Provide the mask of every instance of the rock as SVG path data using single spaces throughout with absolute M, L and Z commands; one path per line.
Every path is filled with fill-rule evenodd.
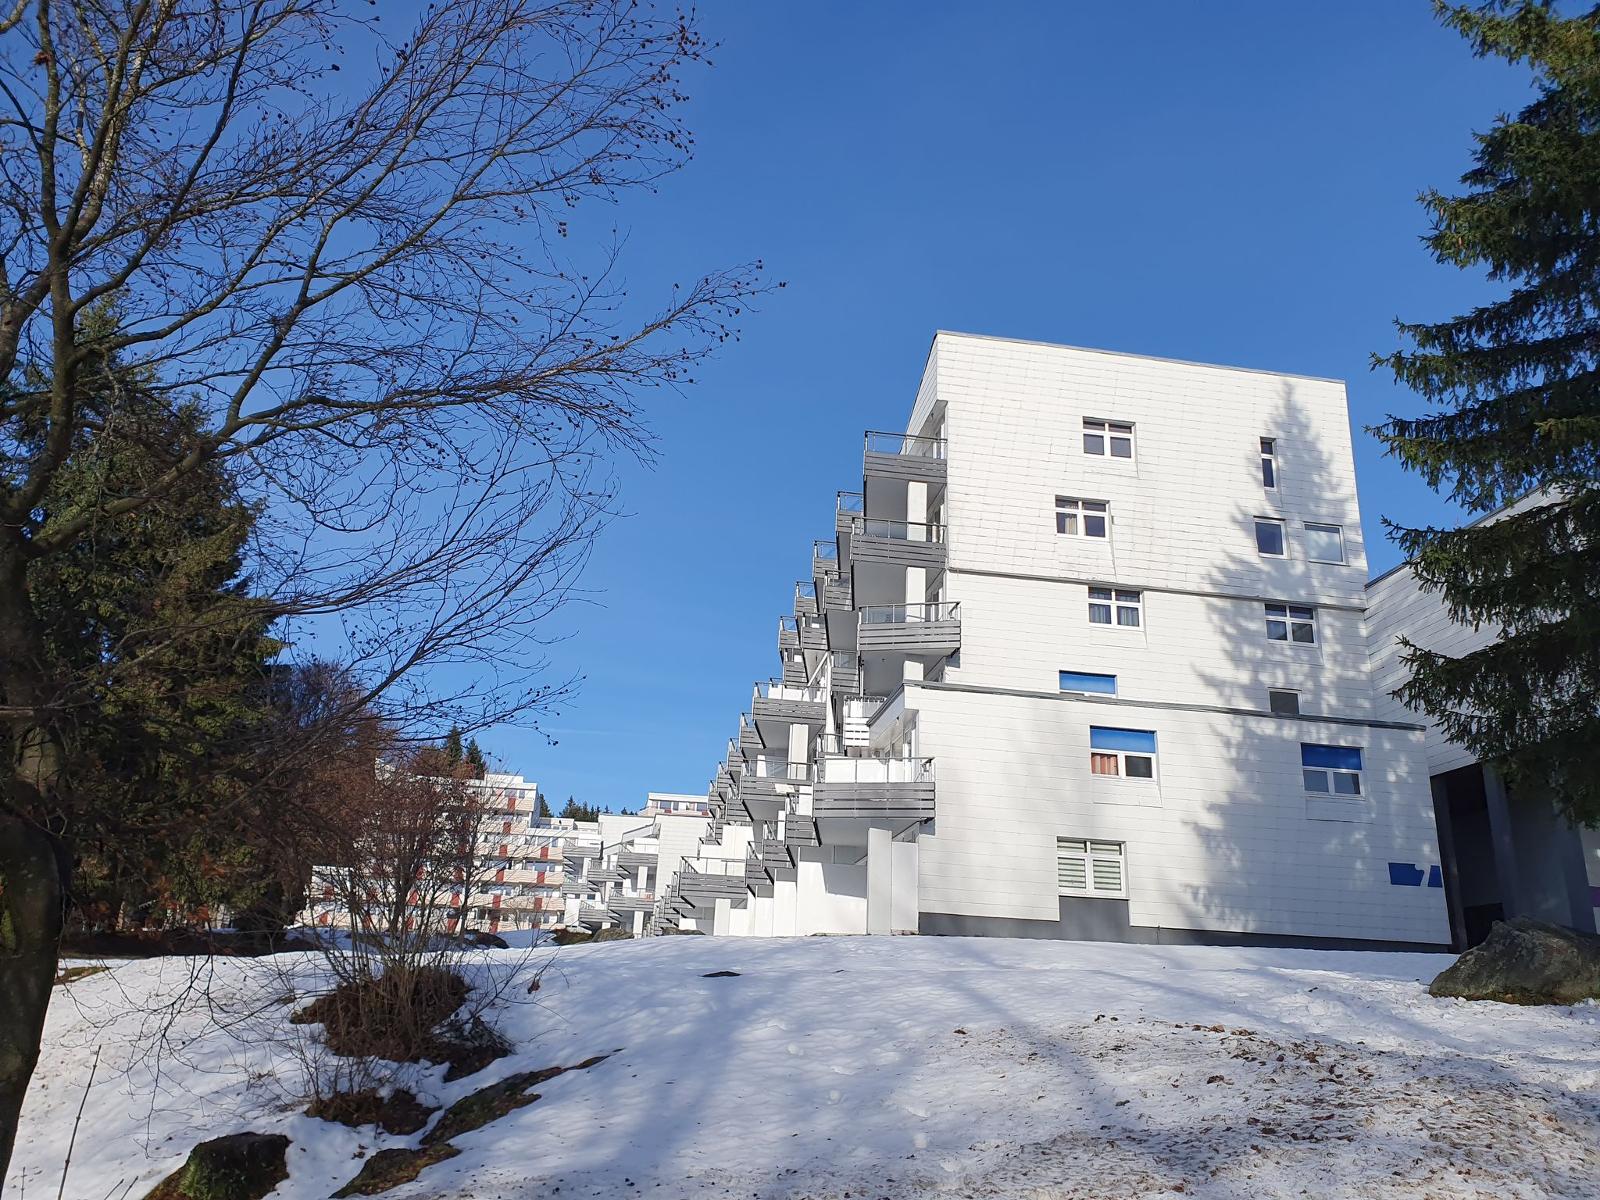
M 414 1180 L 427 1167 L 456 1156 L 460 1151 L 450 1145 L 437 1145 L 419 1149 L 394 1148 L 379 1151 L 366 1160 L 357 1176 L 333 1194 L 335 1200 L 347 1197 L 379 1194 Z
M 183 1167 L 166 1178 L 147 1196 L 146 1200 L 261 1200 L 287 1177 L 286 1152 L 291 1140 L 283 1135 L 245 1132 L 226 1136 L 198 1144 L 191 1152 Z
M 468 930 L 464 936 L 468 945 L 486 948 L 509 949 L 509 943 L 503 938 L 491 932 L 474 930 Z
M 1463 954 L 1434 980 L 1429 989 L 1430 995 L 1521 1004 L 1571 1004 L 1590 998 L 1600 999 L 1600 938 L 1537 920 L 1521 917 L 1494 924 L 1486 941 Z

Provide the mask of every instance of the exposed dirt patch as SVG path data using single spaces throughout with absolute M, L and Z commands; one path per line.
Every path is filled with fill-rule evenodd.
M 479 1018 L 450 1020 L 467 998 L 468 986 L 457 973 L 434 966 L 410 971 L 390 971 L 369 980 L 347 983 L 313 1001 L 289 1017 L 292 1024 L 322 1024 L 325 1043 L 333 1053 L 347 1057 L 367 1057 L 399 1062 L 436 1062 L 449 1064 L 448 1081 L 474 1073 L 511 1050 L 503 1038 Z
M 317 1099 L 306 1110 L 307 1116 L 355 1127 L 374 1125 L 391 1135 L 408 1135 L 421 1129 L 436 1109 L 423 1105 L 410 1090 L 397 1089 L 386 1097 L 374 1088 L 353 1092 L 344 1092 Z
M 739 977 L 741 973 L 737 971 L 727 970 L 720 970 L 703 974 L 701 978 L 724 978 Z
M 433 1128 L 423 1137 L 417 1150 L 400 1148 L 381 1151 L 368 1159 L 356 1177 L 334 1194 L 335 1198 L 382 1193 L 416 1179 L 424 1168 L 455 1156 L 460 1152 L 450 1144 L 450 1139 L 482 1127 L 518 1109 L 536 1102 L 541 1096 L 529 1089 L 569 1071 L 589 1069 L 611 1056 L 599 1055 L 572 1065 L 519 1073 L 469 1094 L 447 1109 Z

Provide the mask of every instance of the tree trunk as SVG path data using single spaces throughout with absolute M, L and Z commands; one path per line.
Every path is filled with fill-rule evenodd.
M 44 1021 L 56 971 L 63 910 L 63 880 L 54 840 L 45 832 L 15 816 L 0 814 L 0 1187 L 9 1166 L 23 1100 L 38 1059 Z
M 0 1188 L 8 1171 L 23 1100 L 39 1056 L 43 1027 L 57 966 L 69 872 L 68 859 L 44 822 L 63 784 L 64 746 L 48 717 L 50 689 L 39 668 L 41 637 L 27 590 L 24 563 L 14 547 L 0 545 L 0 706 L 9 710 L 0 744 L 6 753 L 0 790 Z

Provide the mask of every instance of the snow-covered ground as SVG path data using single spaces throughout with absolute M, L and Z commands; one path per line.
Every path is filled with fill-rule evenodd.
M 556 950 L 485 952 L 482 970 L 511 985 L 495 1019 L 519 1050 L 479 1074 L 445 1086 L 436 1069 L 411 1081 L 425 1100 L 444 1104 L 505 1075 L 618 1051 L 603 1063 L 541 1084 L 541 1100 L 455 1142 L 463 1151 L 389 1196 L 457 1198 L 901 1197 L 1594 1197 L 1600 1194 L 1600 1007 L 1528 1009 L 1429 998 L 1424 985 L 1448 957 L 926 938 L 724 939 L 681 937 Z M 53 1196 L 96 1045 L 102 1047 L 65 1194 L 94 1199 L 140 1196 L 199 1140 L 242 1129 L 288 1133 L 290 1177 L 274 1195 L 319 1200 L 352 1177 L 372 1150 L 416 1142 L 305 1118 L 294 1095 L 305 1075 L 282 972 L 315 970 L 309 957 L 215 963 L 191 981 L 195 964 L 174 960 L 122 964 L 62 989 L 50 1015 L 45 1058 L 26 1107 L 11 1184 L 17 1196 Z M 528 996 L 524 979 L 548 961 L 540 989 Z

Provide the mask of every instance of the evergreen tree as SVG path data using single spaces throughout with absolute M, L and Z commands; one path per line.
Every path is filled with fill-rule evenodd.
M 261 811 L 259 734 L 272 712 L 271 663 L 281 648 L 270 636 L 271 614 L 248 594 L 242 558 L 257 519 L 219 463 L 188 475 L 182 487 L 123 521 L 97 529 L 68 552 L 30 565 L 27 586 L 46 635 L 47 671 L 62 687 L 67 775 L 74 784 L 34 817 L 61 834 L 75 864 L 74 915 L 88 925 L 181 923 L 218 907 L 259 908 L 268 890 L 280 889 L 280 865 L 271 845 L 272 824 Z M 74 446 L 41 507 L 46 514 L 73 510 L 114 489 L 137 489 L 143 480 L 170 468 L 174 448 L 189 441 L 200 421 L 197 409 L 151 396 L 144 376 L 98 356 L 80 378 L 80 404 L 96 426 L 94 443 Z M 110 313 L 89 314 L 79 340 L 93 346 L 116 327 Z
M 1398 326 L 1409 347 L 1379 360 L 1430 402 L 1431 411 L 1415 419 L 1394 417 L 1376 430 L 1391 454 L 1473 513 L 1488 513 L 1534 493 L 1511 513 L 1456 529 L 1391 527 L 1425 591 L 1441 594 L 1453 619 L 1497 632 L 1495 643 L 1457 658 L 1406 644 L 1411 676 L 1400 697 L 1438 722 L 1448 736 L 1501 769 L 1512 787 L 1550 793 L 1571 819 L 1600 823 L 1600 9 L 1564 18 L 1547 4 L 1496 0 L 1483 5 L 1440 5 L 1441 18 L 1470 42 L 1476 54 L 1527 65 L 1537 92 L 1530 104 L 1480 135 L 1461 195 L 1424 194 L 1434 229 L 1426 241 L 1438 262 L 1485 272 L 1506 294 L 1449 321 Z
M 464 762 L 471 768 L 472 778 L 483 779 L 486 773 L 486 760 L 475 738 L 467 743 Z
M 446 766 L 452 769 L 462 763 L 464 756 L 461 730 L 457 727 L 452 727 L 449 731 L 443 748 Z
M 547 802 L 542 793 L 538 796 L 537 811 L 537 817 L 540 819 L 550 819 L 552 814 Z

